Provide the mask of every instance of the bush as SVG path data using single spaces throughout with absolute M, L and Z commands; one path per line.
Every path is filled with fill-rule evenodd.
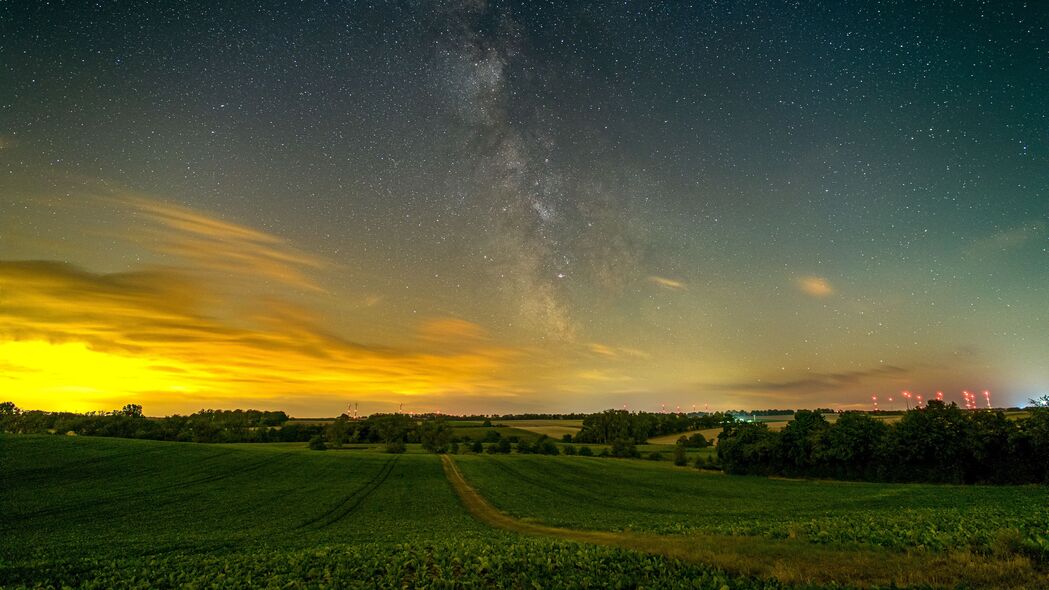
M 695 464 L 696 468 L 705 470 L 716 471 L 721 471 L 722 469 L 720 465 L 716 462 L 712 456 L 708 455 L 705 459 L 697 457 Z
M 458 454 L 460 451 L 460 446 L 458 442 L 454 441 L 450 444 L 449 449 L 449 453 L 454 454 Z
M 687 458 L 685 445 L 680 443 L 674 447 L 674 452 L 673 459 L 676 466 L 687 466 Z
M 563 454 L 570 456 L 576 455 L 576 449 L 573 445 L 567 444 L 568 445 L 563 445 L 562 450 Z
M 327 449 L 324 437 L 320 435 L 316 435 L 310 439 L 308 445 L 310 450 L 322 451 Z
M 648 454 L 647 459 L 653 461 L 659 461 L 663 460 L 663 457 L 662 453 L 658 452 L 652 452 Z
M 484 452 L 484 448 L 483 444 L 479 441 L 474 441 L 470 448 L 471 452 L 479 454 Z
M 579 448 L 578 455 L 583 456 L 589 457 L 593 456 L 593 450 L 588 446 L 583 446 Z
M 389 453 L 398 454 L 406 452 L 406 446 L 404 442 L 398 441 L 392 441 L 385 444 L 385 452 Z
M 625 438 L 619 438 L 612 442 L 610 454 L 615 457 L 620 458 L 639 458 L 640 454 L 637 450 L 633 441 Z
M 571 434 L 564 434 L 562 437 L 562 442 L 566 443 L 570 443 L 574 440 Z

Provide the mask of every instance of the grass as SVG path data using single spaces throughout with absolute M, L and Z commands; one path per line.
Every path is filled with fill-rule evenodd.
M 545 539 L 531 539 L 492 528 L 470 516 L 449 486 L 437 456 L 419 453 L 416 444 L 403 456 L 364 450 L 349 452 L 309 452 L 303 444 L 210 445 L 83 437 L 0 435 L 0 587 L 9 588 L 311 587 L 461 587 L 524 588 L 539 580 L 552 587 L 692 587 L 717 589 L 723 586 L 764 588 L 767 584 L 725 574 L 711 567 L 621 549 Z
M 978 486 L 906 485 L 785 480 L 732 476 L 674 467 L 667 462 L 532 456 L 486 457 L 467 456 L 456 458 L 467 480 L 498 508 L 511 515 L 561 527 L 590 530 L 635 531 L 663 534 L 717 534 L 773 538 L 798 538 L 814 544 L 866 544 L 900 550 L 945 551 L 962 548 L 989 555 L 1000 537 L 1015 531 L 1030 545 L 1049 552 L 1049 493 L 1044 486 Z
M 676 535 L 657 535 L 626 531 L 584 530 L 550 526 L 531 519 L 519 519 L 497 509 L 466 481 L 455 460 L 446 455 L 443 459 L 446 474 L 467 508 L 480 520 L 498 528 L 522 533 L 633 549 L 715 566 L 752 577 L 775 577 L 778 581 L 805 586 L 838 583 L 842 581 L 861 586 L 932 585 L 950 587 L 973 585 L 984 587 L 1039 587 L 1049 580 L 1043 573 L 1035 570 L 1028 558 L 1008 554 L 997 560 L 971 560 L 971 554 L 956 551 L 944 554 L 918 552 L 898 553 L 884 548 L 851 544 L 814 546 L 798 539 L 778 540 L 706 534 Z
M 531 442 L 539 438 L 540 434 L 525 429 L 508 426 L 497 426 L 485 427 L 479 426 L 453 426 L 453 434 L 463 439 L 476 440 L 483 440 L 488 432 L 496 432 L 503 438 L 516 437 L 520 440 Z
M 872 586 L 883 582 L 988 585 L 1035 588 L 1047 580 L 1023 554 L 989 549 L 994 539 L 1018 548 L 1047 530 L 1046 489 L 844 484 L 771 480 L 709 474 L 660 462 L 567 457 L 456 455 L 457 466 L 490 506 L 531 531 L 495 525 L 483 519 L 454 492 L 438 458 L 410 445 L 408 454 L 390 455 L 371 450 L 313 452 L 300 443 L 211 445 L 81 437 L 0 435 L 0 587 L 417 587 L 613 587 L 778 588 L 779 579 L 811 586 L 836 581 Z M 827 565 L 817 576 L 807 562 Z
M 514 420 L 510 421 L 506 420 L 500 422 L 516 428 L 529 431 L 541 435 L 546 435 L 556 440 L 561 440 L 564 435 L 567 434 L 574 436 L 578 434 L 582 427 L 582 420 L 555 419 L 547 420 Z

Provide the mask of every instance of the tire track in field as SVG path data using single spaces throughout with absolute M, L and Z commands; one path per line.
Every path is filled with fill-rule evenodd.
M 521 534 L 585 543 L 618 547 L 713 566 L 734 574 L 776 579 L 784 584 L 845 584 L 851 587 L 887 586 L 891 585 L 954 588 L 958 587 L 1049 588 L 1049 573 L 1022 561 L 994 562 L 983 560 L 960 561 L 957 555 L 901 552 L 878 547 L 855 547 L 841 548 L 810 543 L 802 540 L 704 534 L 682 535 L 665 535 L 573 529 L 551 526 L 513 517 L 496 508 L 468 483 L 453 459 L 447 455 L 441 455 L 445 476 L 465 507 L 476 519 L 490 526 Z
M 295 528 L 300 529 L 309 527 L 315 530 L 321 530 L 334 524 L 352 513 L 372 494 L 383 485 L 394 469 L 400 456 L 394 456 L 388 460 L 372 478 L 362 486 L 348 495 L 332 508 L 319 515 L 304 522 Z

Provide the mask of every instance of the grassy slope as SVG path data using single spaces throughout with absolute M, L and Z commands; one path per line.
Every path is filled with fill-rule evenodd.
M 552 586 L 598 587 L 648 585 L 662 587 L 722 587 L 766 587 L 764 583 L 729 577 L 712 568 L 619 549 L 521 537 L 480 524 L 468 514 L 450 488 L 436 455 L 408 453 L 399 457 L 367 451 L 306 452 L 304 445 L 205 445 L 81 437 L 0 435 L 0 587 L 303 587 L 508 587 L 528 587 L 538 579 Z
M 0 437 L 0 587 L 34 583 L 106 588 L 137 584 L 141 587 L 249 585 L 371 586 L 411 586 L 436 580 L 487 587 L 522 587 L 537 579 L 587 587 L 650 585 L 664 588 L 697 580 L 697 587 L 766 587 L 766 583 L 722 574 L 711 568 L 621 550 L 522 537 L 491 529 L 471 518 L 453 494 L 436 456 L 410 453 L 398 457 L 367 451 L 311 453 L 301 445 L 205 445 L 59 436 Z M 497 506 L 512 513 L 575 528 L 677 532 L 692 530 L 783 536 L 806 531 L 807 523 L 852 523 L 851 539 L 868 541 L 871 530 L 912 544 L 913 520 L 896 518 L 900 510 L 926 514 L 919 532 L 940 526 L 949 539 L 964 537 L 950 527 L 983 531 L 1006 525 L 1046 530 L 1046 488 L 951 488 L 940 486 L 878 486 L 723 477 L 651 462 L 561 457 L 462 455 L 455 458 L 469 479 Z M 907 524 L 895 532 L 884 523 Z M 937 508 L 948 495 L 952 508 Z
M 457 461 L 469 482 L 496 507 L 518 517 L 536 519 L 547 524 L 580 529 L 647 531 L 661 533 L 705 532 L 774 537 L 799 537 L 822 543 L 857 542 L 897 548 L 923 548 L 941 550 L 973 547 L 980 551 L 992 548 L 1002 529 L 1016 529 L 1030 541 L 1049 543 L 1049 490 L 1043 486 L 1012 487 L 909 485 L 780 480 L 752 477 L 733 477 L 653 462 L 573 457 L 555 458 L 513 455 L 504 457 L 457 457 Z
M 4 478 L 0 510 L 17 517 L 0 524 L 0 555 L 15 560 L 39 556 L 130 554 L 160 552 L 185 547 L 221 547 L 251 545 L 298 547 L 326 541 L 397 541 L 408 535 L 435 538 L 453 531 L 467 534 L 488 532 L 461 511 L 455 498 L 448 493 L 439 463 L 433 456 L 414 454 L 398 456 L 365 452 L 307 452 L 302 445 L 203 445 L 79 437 L 5 437 L 2 444 L 5 468 L 13 476 Z

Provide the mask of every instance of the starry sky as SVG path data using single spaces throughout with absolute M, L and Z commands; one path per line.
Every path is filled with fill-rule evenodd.
M 239 407 L 283 409 L 300 416 L 332 416 L 356 401 L 363 411 L 522 412 L 676 408 L 863 408 L 905 390 L 961 402 L 961 390 L 991 390 L 995 406 L 1017 405 L 1049 391 L 1049 11 L 1037 2 L 466 2 L 0 3 L 0 396 L 27 408 L 86 411 L 140 402 L 148 415 Z

